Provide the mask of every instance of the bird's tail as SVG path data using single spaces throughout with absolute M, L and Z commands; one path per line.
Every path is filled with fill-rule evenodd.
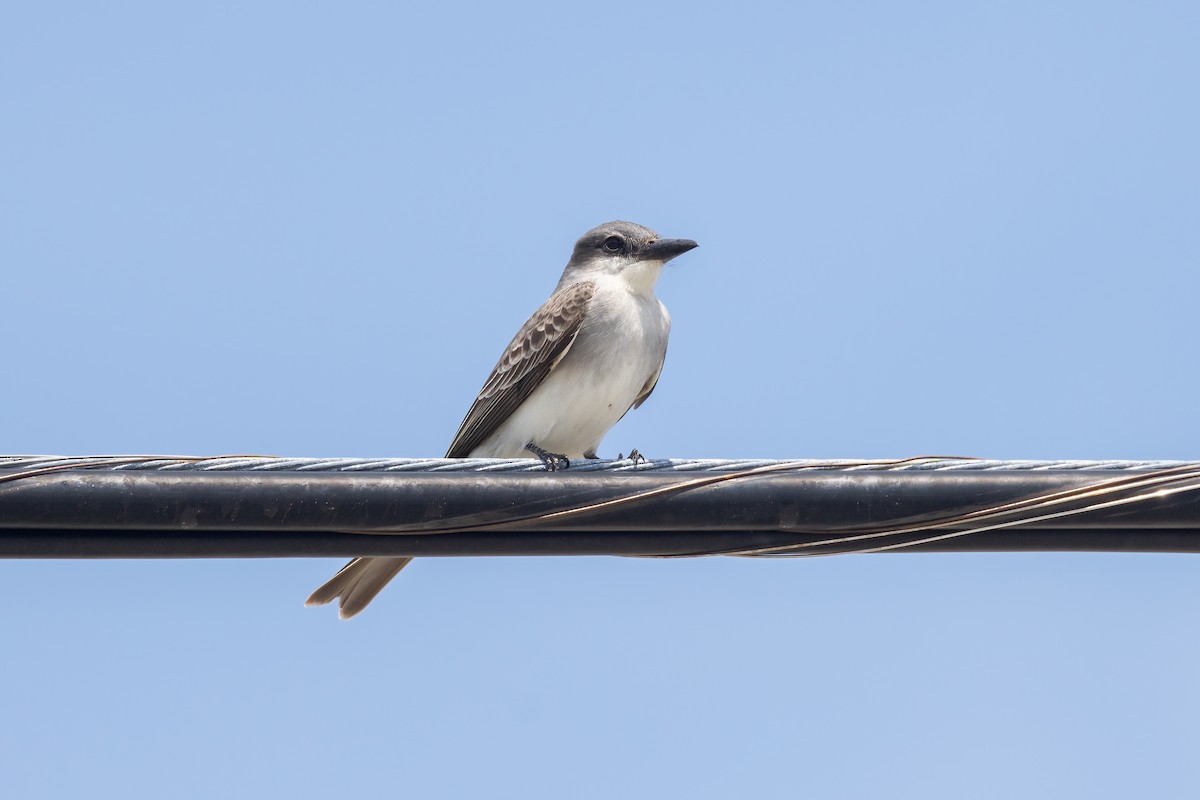
M 311 594 L 306 602 L 306 606 L 326 604 L 337 598 L 339 602 L 339 616 L 343 619 L 348 619 L 363 610 L 370 602 L 412 559 L 408 557 L 361 557 L 353 559 L 328 581 Z

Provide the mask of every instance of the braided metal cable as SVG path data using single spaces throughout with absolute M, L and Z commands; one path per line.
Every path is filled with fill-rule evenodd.
M 250 455 L 206 456 L 151 455 L 98 456 L 13 455 L 0 457 L 0 470 L 33 470 L 94 469 L 168 471 L 248 471 L 349 472 L 541 472 L 545 469 L 537 459 L 347 458 L 283 457 Z M 1083 471 L 1146 471 L 1200 466 L 1200 462 L 1165 460 L 996 460 L 932 456 L 893 460 L 838 459 L 659 459 L 634 462 L 630 460 L 576 460 L 571 463 L 570 472 L 662 472 L 673 473 L 741 471 L 764 468 L 789 468 L 795 470 L 914 471 L 1041 471 L 1060 470 Z

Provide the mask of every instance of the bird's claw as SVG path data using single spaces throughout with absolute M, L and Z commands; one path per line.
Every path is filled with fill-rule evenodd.
M 570 467 L 570 461 L 565 454 L 560 454 L 552 453 L 531 442 L 526 445 L 526 450 L 533 452 L 542 462 L 547 472 L 555 472 L 560 469 L 566 469 Z
M 633 461 L 633 465 L 636 467 L 639 463 L 647 463 L 647 459 L 635 448 L 629 454 L 628 459 Z M 624 455 L 619 453 L 617 457 L 618 461 L 627 459 Z

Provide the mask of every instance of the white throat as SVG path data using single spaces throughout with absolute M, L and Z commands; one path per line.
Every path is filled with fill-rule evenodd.
M 621 271 L 620 276 L 629 286 L 634 293 L 645 296 L 651 296 L 661 272 L 665 261 L 639 261 L 627 266 Z

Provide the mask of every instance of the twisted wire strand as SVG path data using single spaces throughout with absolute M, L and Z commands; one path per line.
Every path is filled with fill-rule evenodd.
M 541 472 L 545 469 L 537 459 L 357 458 L 284 457 L 253 455 L 199 456 L 167 455 L 119 455 L 89 456 L 13 455 L 0 457 L 0 470 L 29 470 L 98 469 L 162 471 L 278 471 L 323 472 Z M 798 470 L 902 471 L 1044 471 L 1059 470 L 1082 471 L 1150 471 L 1192 466 L 1200 469 L 1200 462 L 1160 460 L 994 460 L 965 457 L 922 456 L 898 460 L 868 459 L 656 459 L 635 463 L 629 459 L 572 461 L 569 473 L 604 472 L 738 472 L 763 468 Z
M 1061 519 L 1116 507 L 1159 500 L 1178 494 L 1200 491 L 1200 467 L 1186 466 L 1135 474 L 1131 477 L 1101 482 L 1058 492 L 1049 493 L 946 517 L 919 525 L 877 527 L 873 530 L 819 540 L 764 548 L 712 550 L 703 554 L 753 557 L 808 557 L 825 555 L 874 553 L 901 549 L 991 531 L 1020 527 L 1056 519 Z M 872 544 L 872 540 L 901 536 L 901 541 L 886 544 Z M 1084 505 L 1068 506 L 1084 500 Z

